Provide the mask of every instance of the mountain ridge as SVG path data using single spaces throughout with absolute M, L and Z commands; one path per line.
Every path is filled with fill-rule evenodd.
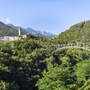
M 28 33 L 31 33 L 32 35 L 39 34 L 46 36 L 56 35 L 51 33 L 44 31 L 42 31 L 42 32 L 38 30 L 34 30 L 34 29 L 27 27 L 29 28 L 25 28 L 21 27 L 21 29 Z M 7 25 L 12 27 L 18 30 L 19 28 L 19 26 L 16 26 L 12 24 L 7 24 Z

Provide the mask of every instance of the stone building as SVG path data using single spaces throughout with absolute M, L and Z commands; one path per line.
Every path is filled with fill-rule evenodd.
M 24 35 L 23 34 L 23 38 L 27 38 L 30 39 L 31 38 L 31 34 L 29 33 Z

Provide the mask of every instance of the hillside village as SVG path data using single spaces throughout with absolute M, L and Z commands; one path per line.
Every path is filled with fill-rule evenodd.
M 23 39 L 30 39 L 31 38 L 31 34 L 30 33 L 24 34 L 24 35 L 21 35 L 21 27 L 20 26 L 18 31 L 18 35 L 17 36 L 3 36 L 3 37 L 0 37 L 0 42 L 13 41 L 13 40 L 23 40 Z M 38 37 L 38 35 L 36 37 Z M 34 35 L 35 36 L 35 35 Z

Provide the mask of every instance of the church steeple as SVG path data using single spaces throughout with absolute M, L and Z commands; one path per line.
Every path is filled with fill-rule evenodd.
M 21 27 L 19 25 L 19 37 L 21 34 Z

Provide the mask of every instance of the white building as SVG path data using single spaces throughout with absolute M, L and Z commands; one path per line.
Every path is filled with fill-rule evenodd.
M 19 40 L 19 36 L 4 36 L 4 42 L 8 41 Z

